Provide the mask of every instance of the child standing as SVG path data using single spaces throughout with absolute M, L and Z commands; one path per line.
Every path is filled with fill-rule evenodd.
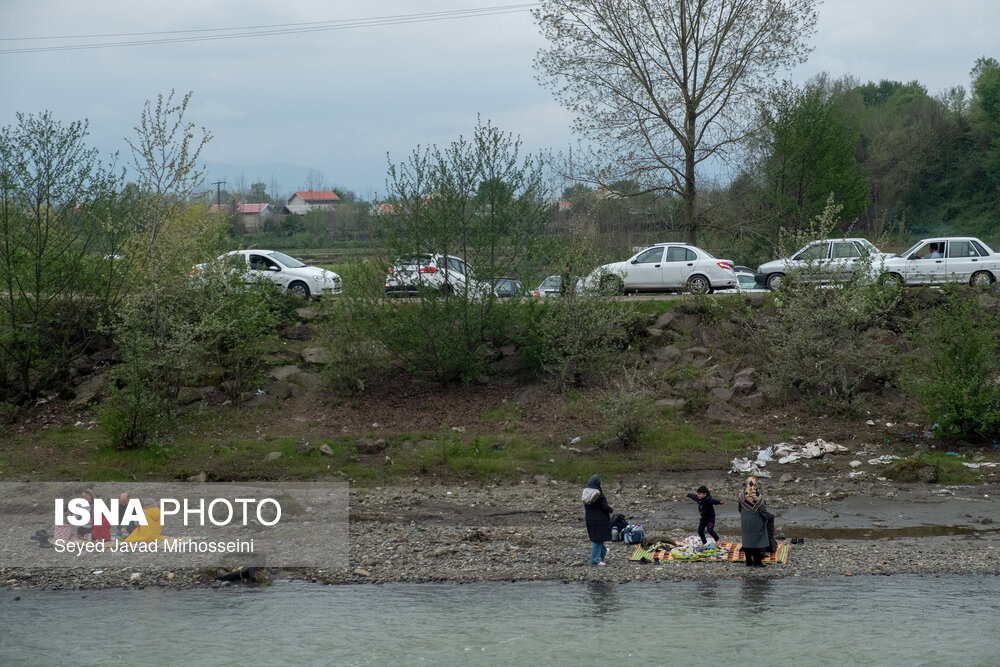
M 698 531 L 703 547 L 706 543 L 706 532 L 718 543 L 721 539 L 714 529 L 716 517 L 714 505 L 725 504 L 725 500 L 720 501 L 712 497 L 709 490 L 706 486 L 703 485 L 697 488 L 696 493 L 688 493 L 687 497 L 697 502 L 700 516 Z

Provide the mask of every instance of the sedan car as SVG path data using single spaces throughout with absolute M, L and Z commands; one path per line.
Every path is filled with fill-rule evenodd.
M 970 237 L 938 237 L 921 240 L 903 253 L 886 259 L 879 268 L 883 280 L 893 280 L 901 284 L 914 284 L 935 285 L 954 282 L 975 285 L 987 285 L 995 282 L 1000 274 L 1000 256 L 978 238 Z
M 695 293 L 710 293 L 716 290 L 734 289 L 737 285 L 733 261 L 716 258 L 706 251 L 685 243 L 658 243 L 641 250 L 627 260 L 603 265 L 586 277 L 583 285 L 583 289 L 622 292 L 657 291 L 689 291 Z
M 868 262 L 878 261 L 888 256 L 864 238 L 844 238 L 842 239 L 825 239 L 811 242 L 788 258 L 775 260 L 761 265 L 758 269 L 755 277 L 757 282 L 772 290 L 777 289 L 784 277 L 791 271 L 798 271 L 811 281 L 822 283 L 850 280 L 856 271 L 866 266 Z
M 524 295 L 523 283 L 513 278 L 500 278 L 495 280 L 494 285 L 494 295 L 499 298 L 510 298 Z
M 415 295 L 422 289 L 448 294 L 469 291 L 474 294 L 484 295 L 489 293 L 489 286 L 479 282 L 472 267 L 459 257 L 448 255 L 427 253 L 398 258 L 393 266 L 389 268 L 385 284 L 386 295 L 399 294 Z
M 558 275 L 550 275 L 536 288 L 530 292 L 532 296 L 542 298 L 554 296 L 560 296 L 562 293 L 562 276 Z
M 270 250 L 253 249 L 255 250 L 239 250 L 226 253 L 216 259 L 225 271 L 235 270 L 246 271 L 250 279 L 265 279 L 274 282 L 291 294 L 303 298 L 318 297 L 324 295 L 338 295 L 342 293 L 342 282 L 340 276 L 334 272 L 318 267 L 310 266 L 281 252 Z M 205 270 L 207 264 L 199 264 L 194 267 L 191 274 L 196 275 Z

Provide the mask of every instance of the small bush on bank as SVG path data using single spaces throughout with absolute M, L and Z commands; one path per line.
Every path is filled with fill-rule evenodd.
M 516 336 L 516 342 L 521 352 L 522 364 L 526 371 L 546 375 L 559 386 L 566 388 L 595 382 L 621 368 L 621 356 L 635 338 L 643 317 L 631 304 L 595 297 L 548 299 L 541 302 L 526 302 L 522 307 L 521 329 Z
M 929 319 L 918 324 L 910 333 L 918 348 L 918 354 L 908 357 L 906 365 L 905 385 L 923 404 L 929 421 L 939 436 L 949 438 L 990 437 L 1000 434 L 1000 366 L 998 334 L 1000 320 L 995 299 L 964 290 L 952 285 L 945 288 L 946 300 L 934 309 Z
M 776 314 L 763 329 L 763 339 L 768 347 L 768 367 L 765 372 L 772 397 L 780 401 L 802 401 L 816 411 L 852 412 L 859 410 L 866 394 L 879 388 L 893 384 L 898 374 L 898 352 L 881 337 L 901 299 L 901 290 L 863 279 L 823 288 L 792 272 L 783 281 L 775 296 Z
M 626 449 L 630 449 L 639 445 L 643 434 L 651 425 L 654 414 L 654 406 L 651 394 L 636 375 L 623 367 L 618 387 L 605 391 L 599 398 L 597 408 L 605 434 L 611 441 Z

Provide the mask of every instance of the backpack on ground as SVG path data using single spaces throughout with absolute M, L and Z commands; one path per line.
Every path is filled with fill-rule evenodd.
M 628 544 L 638 544 L 642 543 L 645 537 L 643 528 L 641 525 L 633 524 L 628 524 L 622 533 L 624 542 Z

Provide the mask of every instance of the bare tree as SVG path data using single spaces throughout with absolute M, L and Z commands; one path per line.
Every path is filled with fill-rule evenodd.
M 685 240 L 695 244 L 698 230 L 696 176 L 705 161 L 726 160 L 754 127 L 753 104 L 774 84 L 777 71 L 803 61 L 811 49 L 806 43 L 815 30 L 817 0 L 544 0 L 533 16 L 550 45 L 538 53 L 534 62 L 541 82 L 551 88 L 559 102 L 576 114 L 575 129 L 601 147 L 603 156 L 621 171 L 614 179 L 605 174 L 592 175 L 599 181 L 626 178 L 641 182 L 646 191 L 670 191 L 684 198 Z

